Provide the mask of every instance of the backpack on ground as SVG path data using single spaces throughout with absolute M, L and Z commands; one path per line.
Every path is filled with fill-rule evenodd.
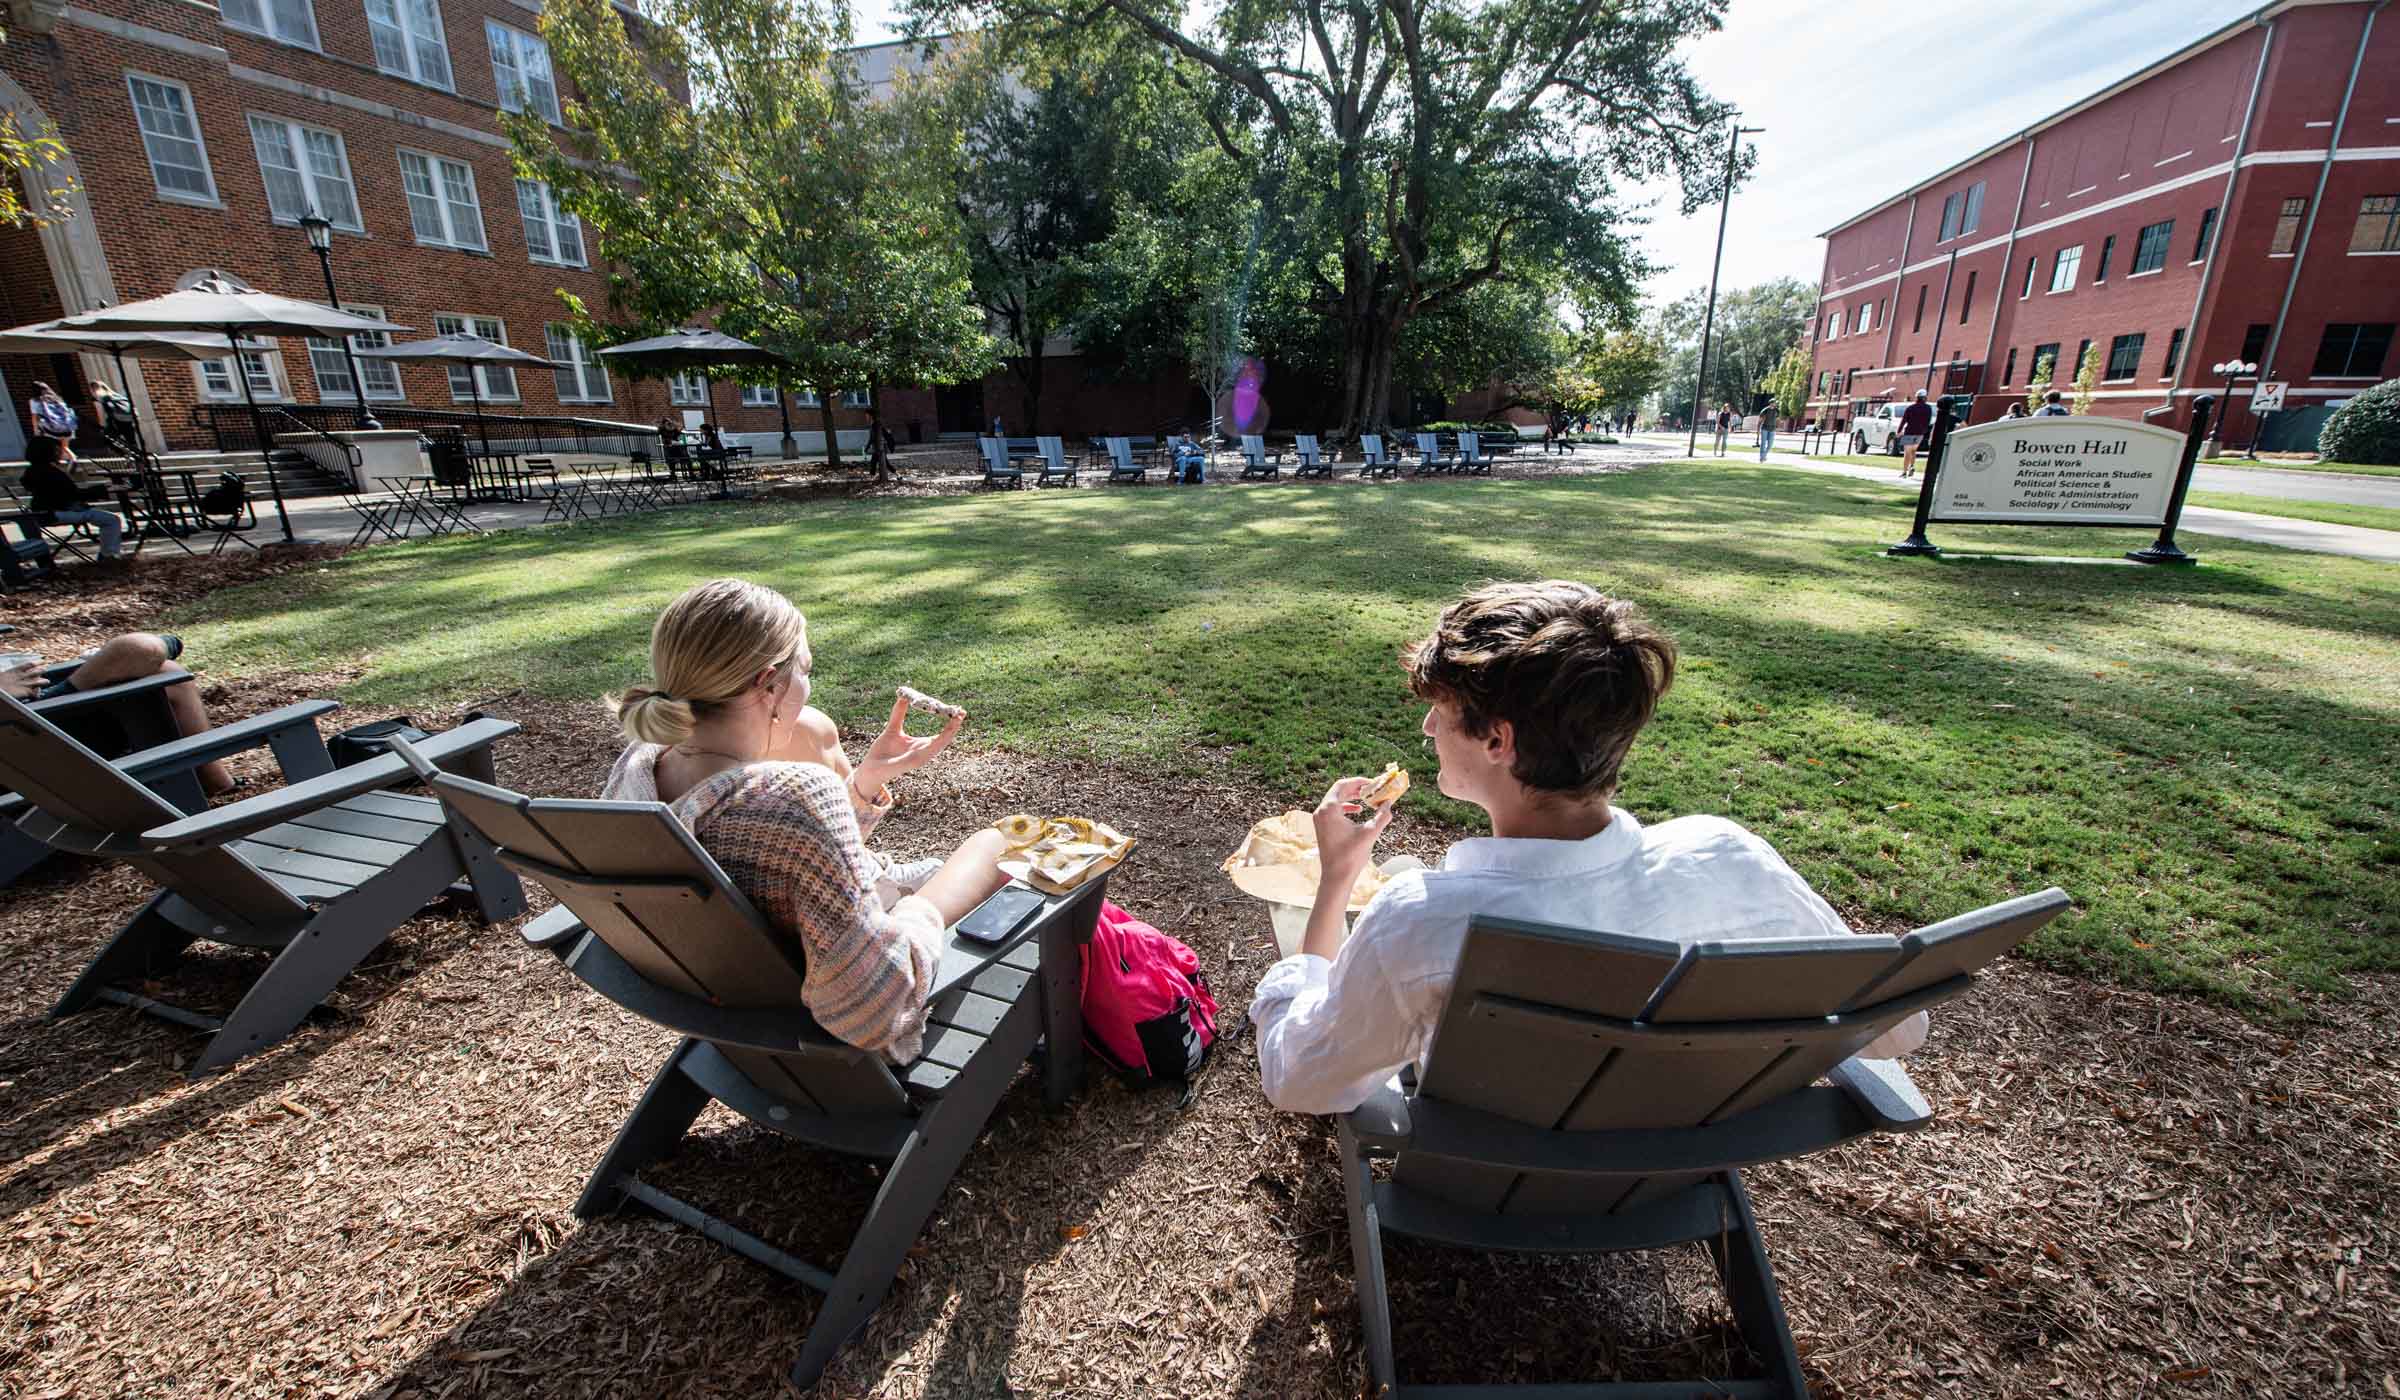
M 198 505 L 205 515 L 216 517 L 239 516 L 248 500 L 247 485 L 241 477 L 231 472 L 222 472 L 216 484 L 201 494 Z
M 1083 951 L 1081 1002 L 1087 1047 L 1137 1088 L 1170 1081 L 1188 1087 L 1206 1061 L 1216 1035 L 1217 1004 L 1193 950 L 1111 902 L 1104 901 L 1091 941 Z

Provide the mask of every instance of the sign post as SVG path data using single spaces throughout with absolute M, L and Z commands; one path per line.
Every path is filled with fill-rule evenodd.
M 1934 499 L 1935 488 L 1953 424 L 1952 407 L 1946 395 L 1937 409 L 1931 438 L 1926 454 L 1921 487 L 1910 536 L 1905 540 L 1886 549 L 1887 556 L 1939 556 L 1940 550 L 1928 540 L 1926 532 Z
M 2193 401 L 2193 423 L 2186 437 L 2166 514 L 2156 540 L 2145 549 L 2127 552 L 2125 557 L 2136 562 L 2150 564 L 2191 564 L 2194 557 L 2178 548 L 2174 538 L 2196 463 L 2199 449 L 2214 403 L 2210 396 L 2200 395 Z
M 2192 427 L 2184 433 L 2142 422 L 2086 416 L 2011 418 L 1954 429 L 1948 404 L 1940 409 L 1910 537 L 1885 552 L 1900 556 L 1939 556 L 1926 531 L 1931 522 L 2100 527 L 2159 527 L 2155 543 L 2126 557 L 2141 563 L 2189 563 L 2192 557 L 2175 546 L 2174 534 L 2216 398 L 2205 394 L 2195 399 Z

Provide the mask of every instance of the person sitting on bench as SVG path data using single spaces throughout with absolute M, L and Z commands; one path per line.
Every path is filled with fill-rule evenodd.
M 955 712 L 937 735 L 913 738 L 904 729 L 909 700 L 897 700 L 885 728 L 854 769 L 843 753 L 834 722 L 808 704 L 812 662 L 803 614 L 779 593 L 745 581 L 722 579 L 694 586 L 671 604 L 653 627 L 650 683 L 608 698 L 629 740 L 602 790 L 603 799 L 665 802 L 770 923 L 798 942 L 807 966 L 802 1001 L 828 1034 L 906 1063 L 919 1053 L 946 929 L 1006 882 L 996 867 L 1006 843 L 988 827 L 961 843 L 946 861 L 893 862 L 866 849 L 865 839 L 893 803 L 889 782 L 923 765 L 949 745 L 965 721 Z
M 1486 811 L 1494 834 L 1453 844 L 1437 870 L 1394 873 L 1342 938 L 1347 899 L 1393 815 L 1390 805 L 1357 822 L 1369 778 L 1337 780 L 1313 814 L 1323 876 L 1299 952 L 1268 969 L 1251 1003 L 1266 1098 L 1283 1111 L 1333 1114 L 1353 1110 L 1403 1067 L 1422 1058 L 1441 1015 L 1470 918 L 1496 916 L 1684 942 L 1848 934 L 1841 919 L 1762 838 L 1724 818 L 1690 815 L 1648 827 L 1612 803 L 1627 752 L 1673 682 L 1676 648 L 1628 603 L 1578 582 L 1489 584 L 1444 609 L 1431 635 L 1403 653 L 1410 689 L 1429 704 L 1423 727 L 1439 761 L 1438 790 Z M 1885 1059 L 1917 1048 L 1926 1033 L 1921 1012 L 1861 1052 Z
M 0 672 L 0 689 L 20 701 L 40 700 L 77 692 L 87 692 L 155 675 L 181 657 L 183 642 L 178 635 L 138 632 L 114 636 L 82 660 L 76 669 L 63 679 L 45 682 L 38 664 Z M 132 751 L 132 741 L 115 718 L 100 710 L 65 717 L 58 722 L 69 734 L 104 758 L 119 758 Z M 178 736 L 189 737 L 207 732 L 212 725 L 196 683 L 169 684 L 161 692 Z M 203 790 L 213 797 L 232 790 L 235 783 L 222 761 L 203 764 L 197 771 Z

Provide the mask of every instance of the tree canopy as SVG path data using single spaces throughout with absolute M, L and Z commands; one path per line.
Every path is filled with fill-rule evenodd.
M 1754 410 L 1766 380 L 1792 344 L 1804 335 L 1816 308 L 1816 289 L 1799 279 L 1786 277 L 1720 294 L 1709 349 L 1708 382 L 1702 387 L 1698 412 L 1712 412 L 1720 403 L 1732 403 L 1740 413 Z M 1662 412 L 1681 421 L 1692 422 L 1707 293 L 1700 288 L 1669 304 L 1659 312 L 1655 329 L 1671 348 L 1662 391 Z
M 974 301 L 954 194 L 961 140 L 951 109 L 928 84 L 904 75 L 886 92 L 870 93 L 841 49 L 850 42 L 849 9 L 839 0 L 654 0 L 646 22 L 603 0 L 550 0 L 540 24 L 557 70 L 573 87 L 562 132 L 526 115 L 507 119 L 520 174 L 547 181 L 599 240 L 610 273 L 606 317 L 562 292 L 581 331 L 604 343 L 655 334 L 706 316 L 724 331 L 779 353 L 788 367 L 770 377 L 820 393 L 829 458 L 840 460 L 831 407 L 843 389 L 866 388 L 877 429 L 883 384 L 956 382 L 988 371 L 995 357 Z M 724 367 L 725 377 L 761 379 L 755 368 Z M 881 464 L 880 431 L 869 436 Z

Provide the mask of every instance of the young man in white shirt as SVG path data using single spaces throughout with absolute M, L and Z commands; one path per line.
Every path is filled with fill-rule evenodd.
M 1412 691 L 1430 704 L 1423 726 L 1439 761 L 1439 791 L 1487 812 L 1494 833 L 1452 845 L 1439 870 L 1399 873 L 1376 895 L 1343 941 L 1346 900 L 1393 815 L 1390 806 L 1357 823 L 1366 777 L 1336 781 L 1313 814 L 1323 875 L 1299 953 L 1278 962 L 1261 981 L 1252 1002 L 1265 1095 L 1280 1110 L 1314 1113 L 1348 1112 L 1424 1052 L 1445 1005 L 1468 920 L 1479 913 L 1684 942 L 1847 934 L 1841 918 L 1760 838 L 1725 818 L 1689 815 L 1648 827 L 1612 804 L 1627 751 L 1672 684 L 1676 649 L 1628 603 L 1576 582 L 1487 585 L 1444 609 L 1431 636 L 1407 648 L 1403 663 Z M 1922 1012 L 1863 1051 L 1874 1058 L 1905 1054 L 1924 1042 Z

